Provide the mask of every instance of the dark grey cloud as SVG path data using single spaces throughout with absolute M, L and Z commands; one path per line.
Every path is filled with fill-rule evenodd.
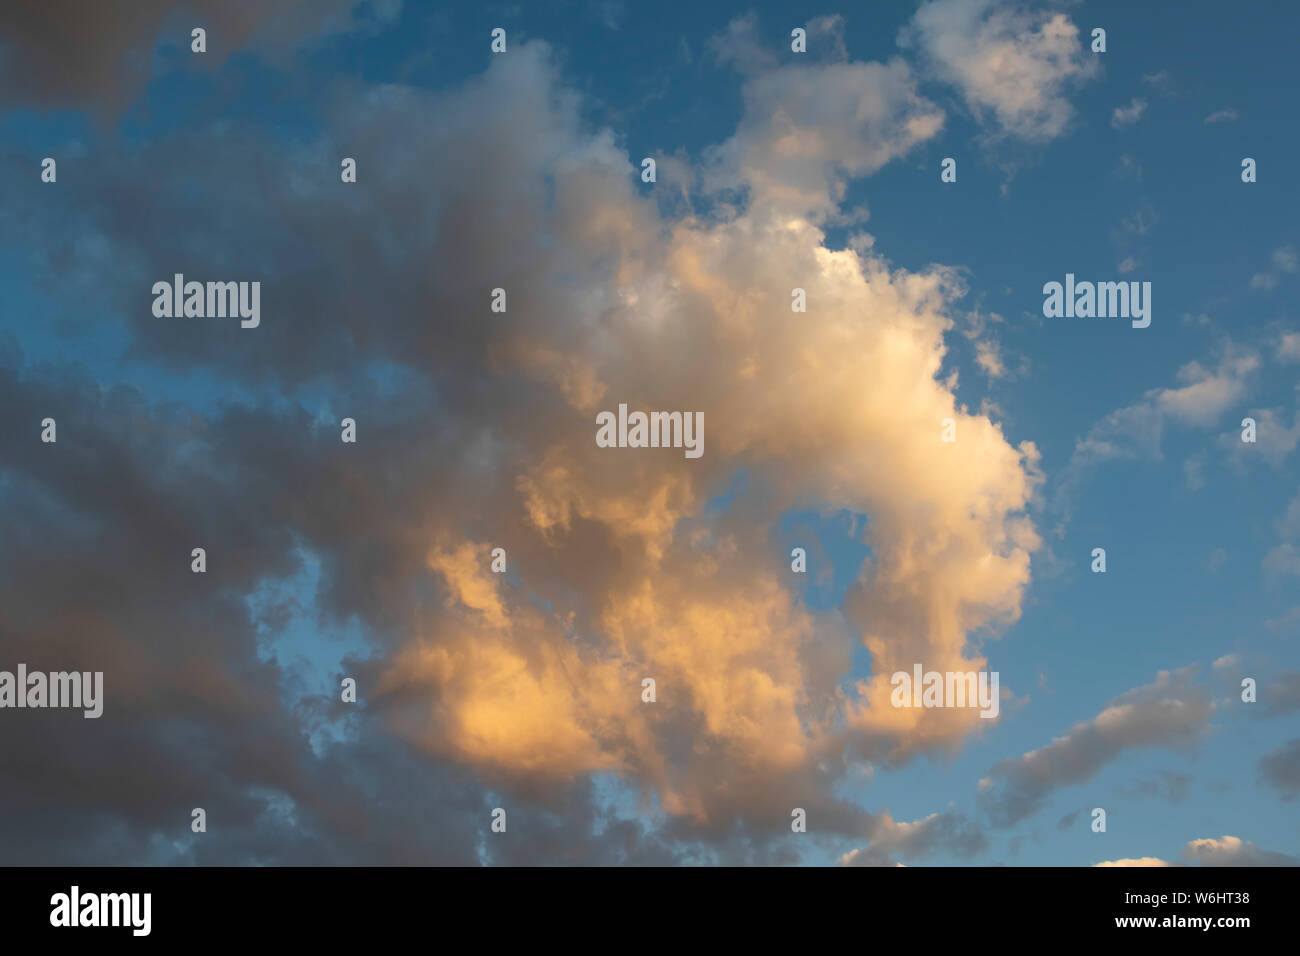
M 1285 800 L 1291 800 L 1300 794 L 1300 738 L 1296 738 L 1274 749 L 1260 759 L 1259 764 L 1260 777 L 1264 782 L 1278 790 Z
M 1155 796 L 1176 804 L 1185 799 L 1194 780 L 1192 775 L 1162 770 L 1156 776 L 1135 781 L 1131 786 L 1121 788 L 1120 792 L 1126 795 L 1137 796 Z
M 353 27 L 352 12 L 359 0 L 133 0 L 127 3 L 85 3 L 78 0 L 41 0 L 0 4 L 0 101 L 44 108 L 91 108 L 122 109 L 151 79 L 155 50 L 161 43 L 181 52 L 188 62 L 202 69 L 222 62 L 229 53 L 253 42 L 265 52 L 285 52 L 322 32 L 337 32 Z M 202 26 L 207 32 L 207 53 L 190 59 L 191 29 Z M 400 10 L 400 0 L 384 0 L 369 7 L 377 17 L 390 18 Z
M 1261 716 L 1268 717 L 1282 716 L 1300 710 L 1300 671 L 1280 671 L 1274 678 L 1263 681 L 1258 694 Z

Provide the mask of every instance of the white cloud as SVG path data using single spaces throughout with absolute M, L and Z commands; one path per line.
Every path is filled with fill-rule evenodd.
M 1213 112 L 1205 117 L 1204 123 L 1208 125 L 1220 123 L 1229 123 L 1236 122 L 1238 118 L 1238 114 L 1236 110 L 1232 109 L 1225 109 Z
M 1277 358 L 1281 361 L 1288 362 L 1300 361 L 1300 333 L 1294 332 L 1285 332 L 1281 335 L 1276 353 Z
M 1142 857 L 1140 858 L 1127 858 L 1110 861 L 1104 861 L 1093 865 L 1097 867 L 1168 867 L 1174 865 L 1155 857 Z
M 1290 503 L 1277 523 L 1277 529 L 1281 542 L 1267 553 L 1263 562 L 1264 568 L 1270 572 L 1300 575 L 1300 493 Z
M 1256 423 L 1256 441 L 1252 445 L 1241 441 L 1241 433 L 1235 421 L 1232 428 L 1219 438 L 1219 445 L 1237 468 L 1242 468 L 1255 458 L 1261 458 L 1271 465 L 1280 467 L 1300 443 L 1300 411 L 1292 413 L 1292 423 L 1287 425 L 1282 408 L 1248 409 L 1246 416 L 1254 418 Z
M 1257 291 L 1270 291 L 1276 288 L 1282 275 L 1295 274 L 1300 263 L 1300 257 L 1293 246 L 1287 245 L 1275 249 L 1270 258 L 1270 268 L 1254 275 L 1249 282 L 1249 289 Z
M 899 37 L 900 46 L 916 47 L 936 78 L 956 87 L 971 110 L 980 118 L 990 114 L 1000 130 L 1030 141 L 1047 141 L 1062 134 L 1074 112 L 1064 93 L 1097 73 L 1098 65 L 1081 42 L 1077 28 L 1062 12 L 1026 11 L 996 5 L 992 0 L 932 0 L 921 7 Z
M 1272 265 L 1281 272 L 1291 274 L 1296 272 L 1300 260 L 1294 247 L 1287 245 L 1276 249 L 1272 256 Z
M 1148 390 L 1137 403 L 1113 411 L 1091 427 L 1086 435 L 1077 441 L 1070 460 L 1057 479 L 1054 495 L 1055 508 L 1067 516 L 1071 502 L 1091 470 L 1114 460 L 1159 460 L 1162 455 L 1163 434 L 1170 424 L 1192 427 L 1210 427 L 1242 400 L 1262 361 L 1257 354 L 1228 344 L 1215 369 L 1209 369 L 1197 362 L 1186 363 L 1177 373 L 1178 386 Z
M 752 209 L 770 209 L 786 216 L 808 217 L 819 224 L 838 211 L 847 178 L 868 175 L 938 133 L 944 123 L 944 112 L 917 93 L 915 78 L 905 61 L 780 64 L 760 46 L 752 17 L 733 21 L 714 44 L 723 60 L 734 63 L 746 76 L 743 91 L 745 111 L 734 136 L 706 152 L 705 188 L 716 191 L 747 184 Z
M 1152 73 L 1142 75 L 1142 82 L 1150 86 L 1158 92 L 1163 93 L 1168 93 L 1172 91 L 1173 87 L 1173 81 L 1172 76 L 1168 71 L 1163 70 Z
M 1219 837 L 1190 840 L 1184 847 L 1182 855 L 1187 864 L 1198 864 L 1209 867 L 1285 866 L 1300 866 L 1300 860 L 1286 854 L 1261 849 L 1252 843 L 1230 835 Z M 1101 867 L 1174 867 L 1184 865 L 1180 863 L 1172 863 L 1156 857 L 1139 857 L 1100 862 L 1094 866 Z
M 1113 128 L 1118 129 L 1131 125 L 1137 122 L 1147 110 L 1148 104 L 1145 99 L 1135 97 L 1127 107 L 1118 107 L 1114 109 L 1111 118 L 1111 124 Z
M 1115 175 L 1122 177 L 1130 177 L 1137 180 L 1142 179 L 1142 167 L 1132 156 L 1125 154 L 1120 157 L 1119 165 L 1115 171 Z
M 992 380 L 1004 377 L 1007 373 L 1001 354 L 999 346 L 994 342 L 985 340 L 976 344 L 976 363 Z

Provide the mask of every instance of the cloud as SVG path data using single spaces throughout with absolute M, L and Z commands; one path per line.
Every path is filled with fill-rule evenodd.
M 1127 107 L 1116 107 L 1112 113 L 1111 124 L 1113 128 L 1120 129 L 1135 123 L 1143 116 L 1148 107 L 1148 102 L 1144 99 L 1135 96 Z
M 1285 542 L 1272 548 L 1265 556 L 1263 563 L 1264 569 L 1270 573 L 1300 575 L 1300 549 L 1295 542 Z
M 1300 259 L 1294 247 L 1290 245 L 1285 245 L 1273 251 L 1270 260 L 1270 268 L 1266 271 L 1254 274 L 1249 283 L 1249 289 L 1259 291 L 1270 291 L 1276 288 L 1282 276 L 1296 273 Z
M 997 343 L 987 340 L 976 343 L 976 364 L 992 379 L 1004 378 L 1007 371 L 1001 355 L 1001 350 Z
M 1055 791 L 1091 779 L 1099 770 L 1129 750 L 1154 747 L 1177 748 L 1196 742 L 1207 727 L 1212 707 L 1207 689 L 1192 683 L 1193 667 L 1172 672 L 1160 671 L 1155 682 L 1132 690 L 1121 696 L 1090 721 L 1081 722 L 1043 748 L 1000 761 L 991 770 L 978 792 L 978 802 L 995 826 L 1008 827 L 1040 810 Z
M 1032 11 L 998 5 L 991 0 L 932 0 L 922 5 L 900 36 L 900 45 L 915 47 L 935 77 L 956 87 L 977 117 L 991 116 L 1000 131 L 1036 143 L 1056 138 L 1065 130 L 1074 112 L 1065 97 L 1066 92 L 1097 74 L 1096 60 L 1087 53 L 1075 26 L 1062 12 Z
M 1158 221 L 1159 217 L 1154 207 L 1144 200 L 1132 216 L 1126 217 L 1121 223 L 1123 231 L 1130 234 L 1141 236 L 1147 236 Z
M 1272 548 L 1264 557 L 1263 566 L 1268 572 L 1277 573 L 1300 574 L 1300 493 L 1291 501 L 1282 516 L 1278 519 L 1276 526 L 1281 542 Z
M 1284 798 L 1290 800 L 1300 794 L 1300 737 L 1291 740 L 1263 756 L 1259 762 L 1260 778 L 1283 794 Z
M 1141 857 L 1139 858 L 1126 858 L 1110 861 L 1104 861 L 1093 865 L 1096 867 L 1166 867 L 1174 865 L 1155 857 Z
M 1168 93 L 1173 91 L 1173 79 L 1171 74 L 1165 70 L 1161 70 L 1148 74 L 1144 74 L 1141 78 L 1142 82 L 1150 86 L 1157 91 L 1163 93 Z
M 619 31 L 627 15 L 626 3 L 621 0 L 588 0 L 587 5 L 588 15 L 599 22 L 607 29 L 615 32 Z
M 1291 866 L 1300 865 L 1300 860 L 1285 854 L 1263 850 L 1252 843 L 1230 835 L 1220 837 L 1192 840 L 1185 846 L 1183 855 L 1186 860 L 1208 866 L 1240 867 L 1245 866 Z
M 855 867 L 868 866 L 904 866 L 894 858 L 921 859 L 937 852 L 966 859 L 987 849 L 987 839 L 983 832 L 957 810 L 932 814 L 920 820 L 909 822 L 895 822 L 886 811 L 876 818 L 868 847 L 851 850 L 840 858 L 839 865 Z
M 1181 366 L 1177 374 L 1179 385 L 1148 390 L 1138 402 L 1113 411 L 1091 427 L 1086 435 L 1077 441 L 1069 461 L 1057 480 L 1053 506 L 1068 516 L 1070 504 L 1091 471 L 1107 463 L 1120 460 L 1152 460 L 1161 458 L 1164 432 L 1171 425 L 1206 428 L 1214 425 L 1230 409 L 1239 404 L 1252 384 L 1261 363 L 1258 353 L 1226 343 L 1213 369 L 1194 361 Z
M 918 93 L 916 79 L 903 59 L 893 59 L 888 64 L 855 62 L 777 64 L 775 58 L 759 46 L 752 17 L 732 21 L 726 32 L 713 41 L 722 61 L 735 64 L 744 74 L 744 115 L 734 135 L 707 152 L 705 181 L 710 190 L 731 190 L 746 186 L 752 216 L 769 210 L 781 215 L 805 217 L 818 224 L 838 208 L 848 178 L 868 175 L 939 133 L 945 114 Z
M 1281 272 L 1292 274 L 1296 272 L 1300 258 L 1293 246 L 1287 245 L 1275 250 L 1272 256 L 1272 265 Z
M 7 432 L 0 444 L 3 481 L 5 643 L 35 662 L 104 668 L 110 695 L 99 735 L 33 733 L 30 722 L 0 724 L 0 749 L 32 772 L 5 796 L 9 858 L 33 860 L 43 835 L 60 834 L 43 861 L 169 860 L 474 862 L 489 809 L 505 805 L 555 836 L 526 863 L 573 842 L 572 859 L 653 863 L 671 858 L 665 840 L 694 858 L 789 861 L 789 808 L 804 806 L 820 831 L 907 850 L 942 836 L 972 846 L 954 822 L 903 832 L 834 795 L 846 751 L 903 760 L 918 752 L 953 749 L 986 723 L 971 712 L 892 709 L 886 675 L 919 659 L 938 669 L 982 669 L 976 641 L 1018 619 L 1038 537 L 1024 510 L 1041 480 L 1036 447 L 1010 443 L 997 423 L 962 406 L 941 374 L 961 283 L 952 269 L 899 270 L 868 249 L 827 250 L 818 220 L 834 211 L 846 176 L 865 175 L 934 133 L 939 119 L 902 63 L 747 68 L 744 118 L 705 163 L 712 195 L 745 193 L 711 215 L 663 214 L 610 129 L 591 129 L 543 43 L 521 43 L 452 93 L 395 86 L 330 91 L 320 138 L 294 147 L 269 143 L 238 119 L 123 147 L 57 196 L 18 195 L 0 211 L 5 234 L 29 236 L 33 280 L 75 291 L 86 247 L 105 249 L 94 286 L 105 316 L 119 316 L 132 364 L 217 381 L 225 398 L 197 408 L 90 380 L 85 370 L 25 367 L 16 347 L 5 347 L 4 404 L 21 420 L 60 419 L 56 447 Z M 868 516 L 860 536 L 871 553 L 844 611 L 818 613 L 802 603 L 774 537 L 782 516 L 811 502 Z M 248 596 L 301 577 L 307 553 L 320 569 L 303 598 L 324 631 L 358 628 L 367 650 L 339 659 L 336 673 L 356 676 L 363 700 L 349 709 L 278 662 L 276 635 L 293 602 L 256 612 Z M 206 320 L 155 320 L 146 306 L 151 282 L 174 273 L 263 280 L 263 323 L 254 334 Z M 631 408 L 702 411 L 706 454 L 597 448 L 595 414 L 625 401 Z M 173 853 L 168 842 L 196 805 L 227 821 L 231 839 Z M 591 789 L 597 773 L 659 810 L 653 830 L 628 822 Z M 857 634 L 873 655 L 872 675 L 845 689 Z M 364 187 L 339 189 L 340 143 L 356 154 Z M 424 802 L 440 806 L 440 822 L 412 838 Z M 208 548 L 209 577 L 189 574 L 189 548 Z M 807 290 L 809 312 L 789 322 L 790 289 Z M 358 445 L 339 443 L 337 421 L 357 418 Z M 510 574 L 486 571 L 491 548 L 507 550 Z M 746 486 L 724 510 L 711 505 L 740 475 Z M 489 312 L 489 289 L 508 289 L 508 313 Z M 942 419 L 956 420 L 959 442 L 940 441 Z M 642 678 L 657 680 L 657 702 L 641 702 Z M 379 161 L 374 149 L 400 139 L 404 149 Z M 175 229 L 189 215 L 205 228 Z
M 1211 113 L 1204 118 L 1204 124 L 1209 125 L 1220 123 L 1232 123 L 1237 121 L 1239 116 L 1236 110 L 1232 109 L 1226 109 L 1217 111 Z
M 262 0 L 256 3 L 189 0 L 186 16 L 176 16 L 174 0 L 136 0 L 118 7 L 67 0 L 47 0 L 34 4 L 0 4 L 0 36 L 9 39 L 0 48 L 0 88 L 9 91 L 4 100 L 53 107 L 96 105 L 118 112 L 149 82 L 156 43 L 167 42 L 179 48 L 188 61 L 202 68 L 220 65 L 228 52 L 253 43 L 262 53 L 283 53 L 308 39 L 353 28 L 351 12 L 360 0 Z M 190 58 L 190 30 L 201 25 L 208 33 L 208 53 Z M 397 16 L 401 0 L 388 0 L 367 6 L 372 16 L 387 19 Z
M 1218 420 L 1242 395 L 1249 377 L 1259 368 L 1258 356 L 1249 352 L 1235 352 L 1231 351 L 1220 360 L 1218 367 L 1211 371 L 1197 362 L 1188 363 L 1178 370 L 1177 377 L 1182 384 L 1178 387 L 1157 389 L 1147 393 L 1147 398 L 1153 408 L 1160 416 L 1183 425 L 1206 427 Z
M 1155 857 L 1133 858 L 1102 862 L 1094 865 L 1100 867 L 1163 867 L 1199 864 L 1203 866 L 1222 867 L 1267 866 L 1291 866 L 1300 865 L 1300 860 L 1285 854 L 1264 850 L 1235 836 L 1226 835 L 1219 838 L 1196 839 L 1186 843 L 1182 854 L 1186 864 L 1166 861 Z
M 1120 162 L 1114 173 L 1118 177 L 1138 180 L 1142 180 L 1142 166 L 1132 156 L 1125 154 L 1120 157 Z
M 1279 616 L 1266 621 L 1266 626 L 1272 630 L 1281 630 L 1287 628 L 1300 622 L 1300 606 L 1296 606 L 1288 609 Z
M 1134 796 L 1155 796 L 1166 800 L 1172 804 L 1180 803 L 1186 798 L 1193 780 L 1191 775 L 1177 773 L 1170 771 L 1160 771 L 1156 777 L 1138 781 L 1130 787 L 1121 789 L 1121 793 Z
M 1261 691 L 1259 703 L 1263 717 L 1273 717 L 1288 714 L 1300 709 L 1300 671 L 1280 671 L 1276 676 L 1265 683 Z
M 1242 442 L 1240 426 L 1220 436 L 1218 443 L 1225 456 L 1230 456 L 1235 466 L 1242 468 L 1253 458 L 1263 458 L 1265 462 L 1275 467 L 1281 466 L 1300 443 L 1300 413 L 1292 412 L 1290 426 L 1286 423 L 1284 410 L 1280 408 L 1247 408 L 1243 417 L 1251 417 L 1256 421 L 1255 443 Z

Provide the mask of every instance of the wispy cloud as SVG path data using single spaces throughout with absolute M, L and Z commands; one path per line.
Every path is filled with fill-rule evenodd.
M 1148 107 L 1148 102 L 1144 99 L 1135 96 L 1128 106 L 1116 107 L 1113 111 L 1111 117 L 1111 125 L 1116 129 L 1121 129 L 1137 122 L 1145 113 Z

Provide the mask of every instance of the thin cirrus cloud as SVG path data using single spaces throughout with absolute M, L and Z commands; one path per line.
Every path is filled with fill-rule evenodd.
M 1053 482 L 1052 507 L 1064 520 L 1069 520 L 1074 502 L 1088 476 L 1096 469 L 1114 461 L 1157 458 L 1161 455 L 1164 436 L 1171 426 L 1202 428 L 1213 426 L 1248 393 L 1263 363 L 1256 350 L 1225 341 L 1220 348 L 1216 363 L 1211 367 L 1198 361 L 1187 362 L 1177 372 L 1178 386 L 1150 388 L 1139 401 L 1114 410 L 1098 421 L 1076 443 L 1068 462 Z M 1277 440 L 1277 435 L 1269 434 L 1270 448 Z

